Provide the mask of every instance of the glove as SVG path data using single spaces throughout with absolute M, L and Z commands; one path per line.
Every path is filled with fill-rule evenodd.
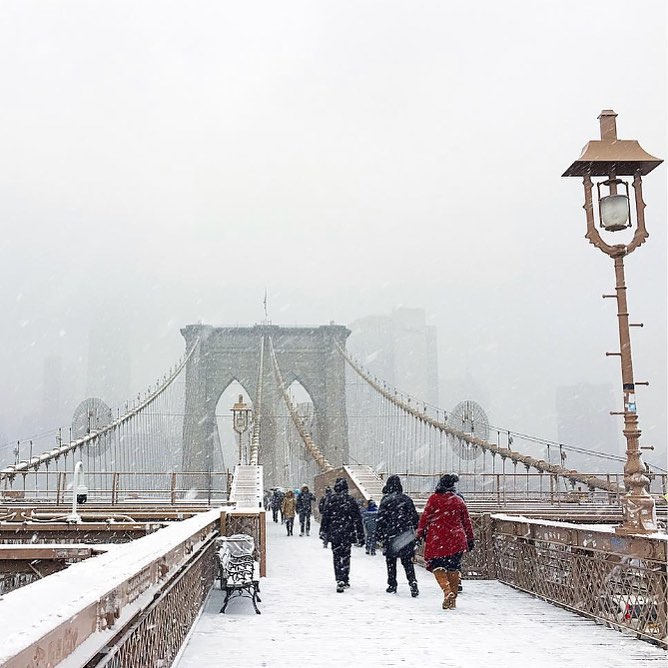
M 365 546 L 365 542 L 364 539 L 363 539 L 356 543 L 357 548 L 358 547 L 361 548 Z
M 474 540 L 470 540 L 467 544 L 467 550 L 468 552 L 472 552 L 474 549 L 475 545 Z

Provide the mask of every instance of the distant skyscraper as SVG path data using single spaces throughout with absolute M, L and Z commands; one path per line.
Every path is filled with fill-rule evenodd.
M 87 391 L 88 396 L 101 398 L 111 408 L 120 406 L 130 398 L 130 356 L 125 338 L 118 328 L 100 325 L 91 329 L 89 335 L 88 366 Z
M 43 386 L 42 409 L 42 417 L 43 427 L 50 428 L 61 425 L 63 418 L 62 375 L 62 360 L 60 356 L 51 356 L 44 359 Z
M 556 394 L 557 428 L 559 442 L 568 445 L 575 445 L 588 449 L 608 454 L 619 455 L 624 454 L 620 439 L 622 423 L 619 419 L 609 414 L 616 406 L 612 385 L 597 385 L 583 382 L 576 385 L 557 387 Z M 566 466 L 570 468 L 577 468 L 591 472 L 602 472 L 611 468 L 602 460 L 594 457 L 572 453 L 568 455 Z
M 370 371 L 383 380 L 414 397 L 433 405 L 438 405 L 439 396 L 438 386 L 437 327 L 426 324 L 426 317 L 424 309 L 414 308 L 399 308 L 386 316 L 370 316 L 355 321 L 348 326 L 352 332 L 347 344 L 348 349 Z
M 437 407 L 439 399 L 438 386 L 437 329 L 426 324 L 425 310 L 416 308 L 398 308 L 389 315 L 364 317 L 350 324 L 351 333 L 346 348 L 365 368 L 380 380 L 418 400 L 418 406 L 422 401 Z M 373 463 L 383 471 L 394 471 L 401 463 L 407 462 L 407 452 L 423 448 L 426 456 L 422 464 L 415 462 L 414 469 L 428 467 L 428 448 L 424 449 L 424 443 L 416 442 L 404 422 L 396 423 L 391 431 L 384 429 L 388 409 L 377 392 L 367 388 L 365 383 L 349 370 L 347 393 L 349 436 L 351 459 L 363 463 Z

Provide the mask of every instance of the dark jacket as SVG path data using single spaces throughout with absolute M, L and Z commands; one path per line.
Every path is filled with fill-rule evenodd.
M 310 515 L 312 512 L 312 505 L 315 500 L 314 494 L 309 491 L 307 487 L 306 489 L 303 488 L 297 500 L 297 513 L 300 515 Z
M 347 481 L 342 478 L 338 478 L 334 486 L 334 491 L 327 501 L 323 510 L 321 525 L 321 534 L 325 540 L 333 544 L 343 544 L 364 543 L 364 532 L 361 513 L 358 505 L 354 498 L 349 495 Z
M 283 500 L 285 496 L 284 492 L 277 490 L 275 490 L 272 496 L 271 501 L 271 506 L 272 510 L 280 510 L 282 505 Z
M 332 491 L 328 486 L 325 490 L 325 494 L 320 498 L 318 505 L 318 509 L 321 515 L 322 515 L 326 504 L 331 497 Z
M 418 524 L 419 517 L 411 498 L 405 494 L 398 476 L 393 475 L 388 478 L 383 491 L 384 495 L 381 501 L 377 516 L 376 527 L 377 540 L 383 543 L 383 552 L 386 556 L 395 557 L 411 556 L 415 548 L 415 530 Z
M 370 501 L 366 509 L 362 511 L 363 522 L 367 538 L 371 537 L 375 538 L 378 508 L 374 501 Z M 368 543 L 366 547 L 369 547 Z

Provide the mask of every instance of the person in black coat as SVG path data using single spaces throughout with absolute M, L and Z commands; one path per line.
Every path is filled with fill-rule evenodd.
M 318 504 L 318 508 L 321 519 L 321 523 L 325 507 L 328 501 L 332 494 L 332 489 L 328 486 L 326 486 L 324 494 L 320 499 Z M 328 541 L 321 528 L 319 534 L 319 536 L 323 543 L 323 548 L 327 549 L 328 545 Z
M 300 536 L 310 535 L 310 519 L 312 511 L 312 505 L 315 500 L 315 496 L 310 491 L 307 485 L 303 485 L 297 501 L 296 507 L 300 523 Z
M 364 531 L 361 513 L 358 505 L 354 498 L 348 494 L 348 484 L 346 478 L 338 478 L 335 483 L 333 492 L 323 509 L 321 528 L 323 539 L 331 543 L 332 548 L 334 571 L 337 584 L 336 591 L 342 593 L 344 589 L 350 586 L 349 579 L 351 552 L 351 546 L 354 542 L 359 546 L 364 546 Z
M 278 522 L 278 517 L 280 512 L 280 519 L 282 525 L 283 523 L 283 516 L 281 508 L 283 500 L 285 493 L 279 488 L 275 488 L 271 499 L 271 503 L 272 517 L 274 522 Z
M 379 542 L 383 543 L 383 553 L 386 558 L 388 593 L 395 593 L 397 589 L 397 574 L 396 560 L 399 558 L 406 574 L 412 596 L 416 598 L 419 594 L 413 561 L 416 542 L 415 531 L 419 521 L 419 517 L 412 500 L 408 495 L 404 494 L 401 482 L 397 475 L 390 475 L 383 490 L 384 495 L 379 506 L 376 523 L 376 535 Z

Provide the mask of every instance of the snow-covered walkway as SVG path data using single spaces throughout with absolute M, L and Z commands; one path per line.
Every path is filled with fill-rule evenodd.
M 625 668 L 666 666 L 666 652 L 494 581 L 467 581 L 454 611 L 441 611 L 442 596 L 432 575 L 418 567 L 420 597 L 411 598 L 399 564 L 399 593 L 386 594 L 384 557 L 365 555 L 364 549 L 353 548 L 350 589 L 336 594 L 330 553 L 317 538 L 317 524 L 309 537 L 286 537 L 283 526 L 268 521 L 268 577 L 261 580 L 261 615 L 256 615 L 248 598 L 231 600 L 225 615 L 218 614 L 224 595 L 216 586 L 176 666 L 180 668 L 261 667 L 276 668 L 302 666 L 309 668 L 339 666 L 371 668 L 385 666 L 472 668 L 516 668 L 527 665 L 542 668 Z

